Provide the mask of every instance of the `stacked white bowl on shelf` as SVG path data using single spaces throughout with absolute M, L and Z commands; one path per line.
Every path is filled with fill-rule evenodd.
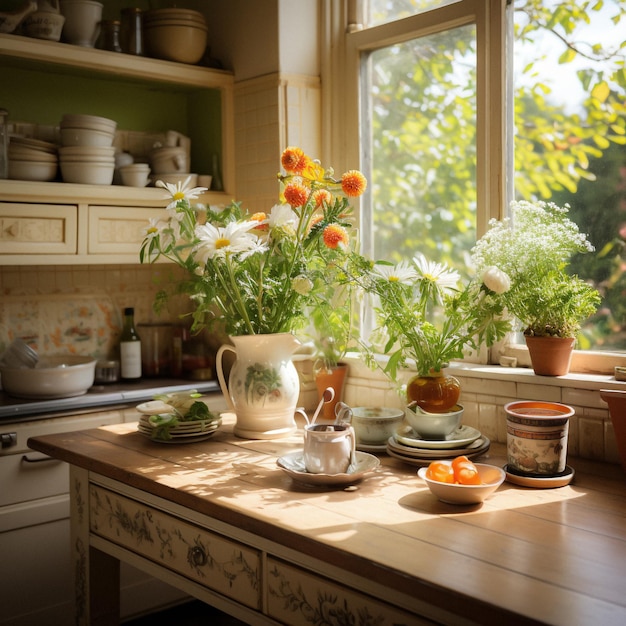
M 208 27 L 203 14 L 197 11 L 175 7 L 149 10 L 144 13 L 143 24 L 147 54 L 151 57 L 188 64 L 196 64 L 201 60 L 206 50 Z
M 11 135 L 8 148 L 8 178 L 16 180 L 41 181 L 45 182 L 54 180 L 57 176 L 58 166 L 57 146 L 53 143 L 35 139 Z
M 60 126 L 61 147 L 59 149 L 60 164 L 63 182 L 74 183 L 108 185 L 112 184 L 115 165 L 115 148 L 113 144 L 117 123 L 112 120 L 99 116 L 76 114 L 65 114 L 62 119 Z

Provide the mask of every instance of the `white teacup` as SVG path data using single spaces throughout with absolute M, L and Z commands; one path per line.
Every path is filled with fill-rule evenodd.
M 62 15 L 66 16 L 62 32 L 62 39 L 68 43 L 85 47 L 94 47 L 96 41 L 99 35 L 102 16 L 103 4 L 92 0 L 61 0 L 60 6 Z
M 355 453 L 355 436 L 354 429 L 348 425 L 322 424 L 312 424 L 304 427 L 304 462 L 307 472 L 315 474 L 338 474 L 347 472 Z

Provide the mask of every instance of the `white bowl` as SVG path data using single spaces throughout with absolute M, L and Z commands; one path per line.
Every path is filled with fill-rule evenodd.
M 468 505 L 481 503 L 494 492 L 495 492 L 505 479 L 506 475 L 503 469 L 492 465 L 477 463 L 475 464 L 482 482 L 482 485 L 467 485 L 446 483 L 430 479 L 426 475 L 427 467 L 423 467 L 418 470 L 418 476 L 424 480 L 433 494 L 441 501 L 451 504 L 455 504 Z M 448 464 L 452 461 L 440 461 Z
M 192 64 L 198 63 L 204 55 L 207 43 L 207 28 L 204 24 L 190 20 L 186 23 L 182 20 L 175 23 L 169 23 L 159 20 L 145 22 L 144 31 L 146 47 L 149 56 L 161 59 L 183 63 Z
M 92 386 L 94 381 L 96 360 L 86 356 L 66 355 L 68 356 L 57 356 L 41 357 L 35 368 L 14 368 L 0 367 L 3 390 L 10 395 L 26 398 L 48 399 L 70 397 L 82 395 Z
M 100 185 L 112 185 L 114 170 L 114 160 L 109 163 L 100 163 L 96 162 L 92 163 L 78 161 L 74 162 L 61 160 L 60 164 L 63 181 L 69 183 L 89 184 Z
M 51 162 L 57 162 L 58 158 L 57 154 L 52 154 L 48 152 L 28 147 L 10 143 L 8 149 L 8 155 L 9 159 L 12 159 L 26 161 Z
M 426 412 L 418 406 L 413 404 L 406 407 L 405 414 L 406 420 L 409 424 L 423 439 L 436 440 L 444 440 L 456 430 L 460 426 L 463 413 L 463 406 L 458 404 L 449 413 L 434 413 Z
M 94 157 L 107 160 L 111 159 L 115 160 L 115 147 L 111 146 L 64 146 L 59 148 L 59 156 L 62 158 L 76 158 L 80 159 L 85 158 Z
M 149 155 L 150 166 L 154 174 L 180 174 L 188 171 L 189 165 L 186 150 L 180 147 L 160 147 L 152 150 Z
M 398 427 L 402 424 L 404 416 L 404 411 L 400 409 L 396 409 L 380 407 L 352 407 L 352 419 L 351 423 L 355 431 L 357 446 L 358 444 L 369 445 L 384 445 L 395 433 Z
M 173 184 L 175 185 L 180 182 L 182 184 L 190 177 L 189 183 L 189 187 L 193 187 L 197 186 L 198 176 L 197 174 L 185 173 L 180 174 L 166 174 L 152 175 L 151 178 L 152 183 L 155 184 L 159 180 L 165 183 Z
M 48 11 L 36 11 L 25 18 L 21 25 L 21 29 L 24 34 L 29 37 L 55 41 L 59 41 L 61 36 L 63 26 L 65 21 L 65 17 L 59 13 Z
M 150 181 L 149 176 L 150 170 L 148 166 L 144 168 L 139 168 L 133 164 L 119 169 L 120 174 L 121 176 L 122 184 L 126 186 L 139 187 L 144 187 L 149 184 Z
M 117 127 L 117 123 L 113 120 L 104 117 L 84 114 L 64 114 L 59 126 L 62 128 L 85 128 L 99 130 L 114 133 Z
M 60 131 L 61 142 L 63 146 L 83 146 L 106 147 L 112 146 L 115 136 L 115 132 L 105 131 L 94 129 L 82 128 L 62 127 Z
M 19 160 L 9 159 L 8 166 L 8 175 L 9 179 L 16 180 L 41 181 L 51 181 L 55 179 L 58 171 L 58 165 L 56 161 L 45 161 Z

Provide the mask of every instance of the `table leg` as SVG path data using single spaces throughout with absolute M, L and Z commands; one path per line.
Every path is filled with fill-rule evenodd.
M 75 625 L 80 626 L 118 626 L 120 619 L 120 565 L 119 560 L 96 549 L 90 547 L 89 534 L 89 471 L 70 465 L 70 527 L 75 595 Z

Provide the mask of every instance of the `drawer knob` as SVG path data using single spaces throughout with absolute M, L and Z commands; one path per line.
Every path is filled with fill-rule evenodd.
M 190 548 L 188 554 L 188 560 L 191 565 L 197 567 L 201 567 L 207 564 L 208 559 L 204 549 L 198 546 L 193 546 L 195 547 Z
M 7 433 L 0 433 L 0 444 L 2 449 L 8 448 L 17 445 L 17 432 L 9 432 Z

